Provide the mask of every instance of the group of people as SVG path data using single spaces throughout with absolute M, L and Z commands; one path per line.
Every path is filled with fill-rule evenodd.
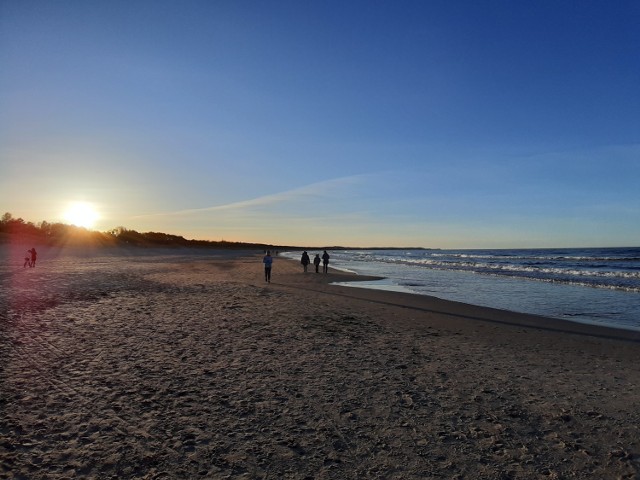
M 325 249 L 321 259 L 320 254 L 316 254 L 316 255 L 313 261 L 315 268 L 316 273 L 319 273 L 319 266 L 322 261 L 323 267 L 323 273 L 328 273 L 329 258 L 331 258 Z M 311 262 L 308 252 L 304 251 L 301 258 L 301 263 L 303 266 L 304 272 L 306 273 Z
M 24 268 L 28 267 L 27 266 L 31 267 L 35 267 L 36 265 L 37 253 L 35 248 L 30 248 L 32 249 L 27 250 L 24 260 Z
M 316 273 L 319 273 L 319 266 L 322 261 L 323 267 L 323 273 L 328 273 L 328 269 L 330 256 L 325 249 L 321 258 L 317 253 L 313 261 Z M 271 272 L 273 261 L 270 251 L 267 251 L 265 256 L 263 258 L 263 262 L 265 270 L 265 281 L 270 284 L 271 276 Z M 305 250 L 302 255 L 301 262 L 304 268 L 304 272 L 306 273 L 311 262 L 308 254 Z

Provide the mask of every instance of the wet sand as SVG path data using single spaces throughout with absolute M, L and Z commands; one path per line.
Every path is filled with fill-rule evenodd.
M 328 285 L 354 277 L 340 272 L 304 274 L 296 262 L 275 258 L 272 283 L 265 284 L 260 256 L 246 252 L 157 252 L 134 255 L 81 253 L 70 256 L 42 252 L 34 269 L 6 266 L 0 272 L 0 478 L 49 479 L 78 478 L 412 479 L 435 478 L 484 478 L 489 479 L 640 478 L 640 340 L 636 334 L 569 323 L 399 293 Z

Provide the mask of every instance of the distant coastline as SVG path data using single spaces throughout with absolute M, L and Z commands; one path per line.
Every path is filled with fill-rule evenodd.
M 146 232 L 142 233 L 125 227 L 118 227 L 106 232 L 95 231 L 73 225 L 43 221 L 37 224 L 18 218 L 7 212 L 0 219 L 0 245 L 17 243 L 50 246 L 104 247 L 175 248 L 234 249 L 238 250 L 249 249 L 261 249 L 301 251 L 306 250 L 438 250 L 429 248 L 417 247 L 358 247 L 336 246 L 308 246 L 278 245 L 255 242 L 238 242 L 221 240 L 217 241 L 189 239 L 173 234 L 158 232 Z

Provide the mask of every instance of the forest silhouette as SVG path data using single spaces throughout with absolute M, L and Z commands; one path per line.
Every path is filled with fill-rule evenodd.
M 277 247 L 269 244 L 221 241 L 192 240 L 176 235 L 158 232 L 148 232 L 142 233 L 123 227 L 118 227 L 106 232 L 95 231 L 73 225 L 43 221 L 37 224 L 15 217 L 7 211 L 0 219 L 0 244 L 13 243 L 35 244 L 50 246 L 61 246 L 65 245 L 84 246 L 111 247 L 125 246 L 130 247 L 179 247 L 225 249 L 265 249 Z

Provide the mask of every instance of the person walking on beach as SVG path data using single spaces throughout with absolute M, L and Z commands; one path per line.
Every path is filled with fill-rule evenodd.
M 24 258 L 24 263 L 23 268 L 26 268 L 27 266 L 31 266 L 31 250 L 27 250 L 27 251 Z
M 316 255 L 313 262 L 315 266 L 315 272 L 318 273 L 319 273 L 319 266 L 321 262 L 321 260 L 319 254 L 316 254 Z
M 310 263 L 310 259 L 308 253 L 305 251 L 304 251 L 301 258 L 301 263 L 303 266 L 304 272 L 307 273 L 307 268 Z
M 325 249 L 324 252 L 322 256 L 323 266 L 323 273 L 328 273 L 328 268 L 330 256 Z
M 37 253 L 35 248 L 33 248 L 29 251 L 31 252 L 30 259 L 30 267 L 35 267 L 36 265 Z
M 266 255 L 264 256 L 263 261 L 265 268 L 265 281 L 269 283 L 270 283 L 271 276 L 271 272 L 272 264 L 273 260 L 270 254 L 270 251 L 267 251 Z

